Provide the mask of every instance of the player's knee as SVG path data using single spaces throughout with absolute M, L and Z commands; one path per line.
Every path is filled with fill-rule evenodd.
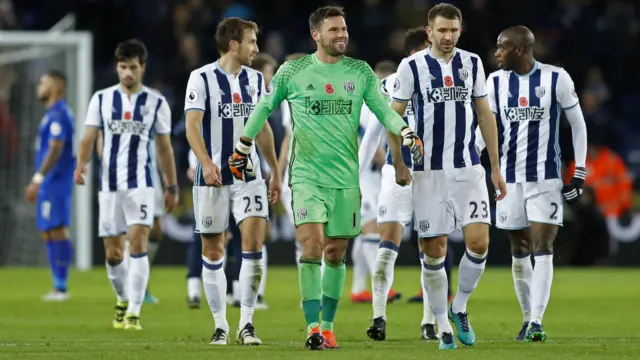
M 536 223 L 532 223 L 532 227 L 530 228 L 530 232 L 532 239 L 534 252 L 538 253 L 542 252 L 549 253 L 553 252 L 553 244 L 555 240 L 557 233 L 558 228 L 556 225 Z
M 528 239 L 525 234 L 525 230 L 512 230 L 514 231 L 509 231 L 508 235 L 512 254 L 522 255 L 527 254 L 531 252 L 530 244 Z
M 489 241 L 489 229 L 488 225 L 484 224 L 478 224 L 478 226 L 474 226 L 473 229 L 465 229 L 464 237 L 466 247 L 472 252 L 478 254 L 483 254 L 488 251 Z
M 136 225 L 131 227 L 129 234 L 130 247 L 129 248 L 131 254 L 138 254 L 143 253 L 147 251 L 147 245 L 149 237 L 149 230 L 148 226 Z
M 124 250 L 117 247 L 107 247 L 105 250 L 106 260 L 109 265 L 114 266 L 121 263 L 123 261 L 124 257 Z
M 224 233 L 222 234 L 206 234 L 201 236 L 202 240 L 202 255 L 208 259 L 214 261 L 221 260 L 224 256 L 224 247 L 225 243 L 224 238 Z
M 67 228 L 63 227 L 58 227 L 60 228 L 55 228 L 48 231 L 48 235 L 49 239 L 54 241 L 59 240 L 64 240 L 69 238 L 69 234 Z
M 396 245 L 400 245 L 402 238 L 404 227 L 402 224 L 388 222 L 390 223 L 384 223 L 379 226 L 379 229 L 381 240 L 386 241 L 393 241 Z
M 422 247 L 424 254 L 431 258 L 440 258 L 446 256 L 447 252 L 447 236 L 436 236 L 438 237 L 422 238 L 418 241 L 422 243 Z
M 342 240 L 328 240 L 324 250 L 325 259 L 332 264 L 337 265 L 341 264 L 344 260 L 348 243 L 348 240 L 340 239 Z

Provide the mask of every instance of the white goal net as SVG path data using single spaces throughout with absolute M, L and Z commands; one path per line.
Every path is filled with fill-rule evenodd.
M 34 266 L 46 264 L 46 251 L 36 227 L 36 205 L 27 203 L 24 199 L 24 190 L 34 172 L 34 146 L 40 123 L 43 118 L 45 109 L 35 94 L 41 74 L 53 69 L 63 71 L 68 78 L 67 100 L 76 117 L 75 138 L 76 144 L 82 135 L 82 126 L 92 88 L 92 36 L 84 32 L 40 32 L 0 31 L 0 266 Z M 91 244 L 93 237 L 93 188 L 89 186 L 75 189 L 71 231 L 75 254 L 75 265 L 80 269 L 91 268 Z

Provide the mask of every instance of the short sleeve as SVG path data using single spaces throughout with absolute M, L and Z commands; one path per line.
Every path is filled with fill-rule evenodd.
M 155 127 L 154 129 L 157 134 L 164 135 L 170 134 L 171 130 L 171 111 L 167 102 L 165 98 L 160 98 L 157 106 L 155 120 Z
M 478 98 L 482 98 L 487 96 L 487 84 L 486 77 L 482 61 L 479 57 L 476 57 L 477 61 L 477 68 L 475 76 L 475 81 L 473 87 L 472 97 L 477 99 Z
M 408 102 L 411 98 L 414 91 L 414 72 L 417 72 L 415 61 L 408 58 L 403 59 L 398 68 L 392 87 L 391 93 L 393 100 L 404 102 Z M 389 84 L 387 84 L 386 89 L 389 90 Z
M 494 85 L 493 84 L 494 78 L 495 80 L 495 75 L 491 74 L 487 80 L 487 97 L 490 108 L 493 113 L 496 114 L 498 113 L 496 95 L 500 94 L 496 94 L 496 90 Z
M 575 106 L 579 104 L 579 99 L 575 90 L 575 86 L 570 76 L 564 69 L 560 69 L 558 80 L 556 87 L 556 92 L 557 100 L 561 107 L 566 110 Z
M 56 111 L 48 114 L 49 119 L 48 123 L 49 129 L 49 138 L 52 140 L 58 140 L 63 141 L 68 140 L 69 134 L 68 121 L 65 117 L 66 115 L 62 112 Z
M 206 92 L 204 80 L 200 74 L 193 71 L 190 75 L 187 86 L 184 110 L 186 112 L 190 110 L 196 110 L 205 111 L 205 106 Z
M 85 120 L 85 125 L 90 126 L 98 127 L 102 127 L 103 125 L 101 110 L 102 94 L 94 93 L 89 103 L 87 113 Z

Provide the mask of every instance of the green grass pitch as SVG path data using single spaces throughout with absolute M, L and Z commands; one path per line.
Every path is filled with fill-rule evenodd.
M 48 269 L 0 269 L 0 359 L 124 359 L 128 360 L 141 359 L 307 359 L 329 358 L 334 359 L 521 359 L 638 359 L 640 355 L 640 316 L 638 309 L 640 298 L 640 269 L 556 269 L 551 298 L 544 324 L 549 337 L 545 343 L 523 343 L 512 340 L 520 326 L 521 318 L 509 268 L 491 268 L 486 271 L 469 303 L 470 319 L 477 335 L 477 343 L 472 347 L 465 347 L 458 341 L 459 350 L 439 351 L 437 342 L 426 342 L 419 339 L 422 304 L 406 304 L 405 299 L 419 289 L 419 268 L 396 269 L 394 288 L 403 293 L 404 299 L 388 307 L 387 341 L 372 342 L 364 334 L 371 320 L 371 304 L 351 304 L 348 298 L 351 274 L 349 274 L 336 320 L 336 333 L 341 350 L 312 352 L 304 348 L 305 331 L 303 315 L 299 307 L 300 299 L 296 269 L 292 267 L 269 268 L 266 297 L 270 310 L 256 312 L 254 319 L 257 333 L 265 343 L 259 347 L 242 347 L 232 343 L 226 347 L 214 347 L 207 344 L 213 329 L 213 320 L 205 302 L 200 310 L 187 310 L 185 270 L 181 268 L 152 268 L 150 285 L 153 293 L 162 301 L 159 305 L 144 305 L 141 320 L 144 330 L 137 332 L 110 329 L 115 298 L 102 267 L 86 273 L 72 272 L 70 278 L 71 299 L 63 303 L 42 303 L 40 297 L 49 289 L 50 281 Z M 228 320 L 234 337 L 239 317 L 239 310 L 228 306 Z

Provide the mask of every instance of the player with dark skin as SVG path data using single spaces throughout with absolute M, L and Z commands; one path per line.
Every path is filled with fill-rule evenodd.
M 498 65 L 501 69 L 515 72 L 521 75 L 527 74 L 533 69 L 535 62 L 533 51 L 535 40 L 533 33 L 527 28 L 523 26 L 509 27 L 499 35 L 497 43 L 497 50 L 495 54 L 498 61 Z M 508 231 L 512 254 L 528 254 L 532 252 L 553 252 L 553 244 L 558 231 L 558 226 L 551 224 L 535 222 L 531 222 L 531 226 L 523 229 Z

